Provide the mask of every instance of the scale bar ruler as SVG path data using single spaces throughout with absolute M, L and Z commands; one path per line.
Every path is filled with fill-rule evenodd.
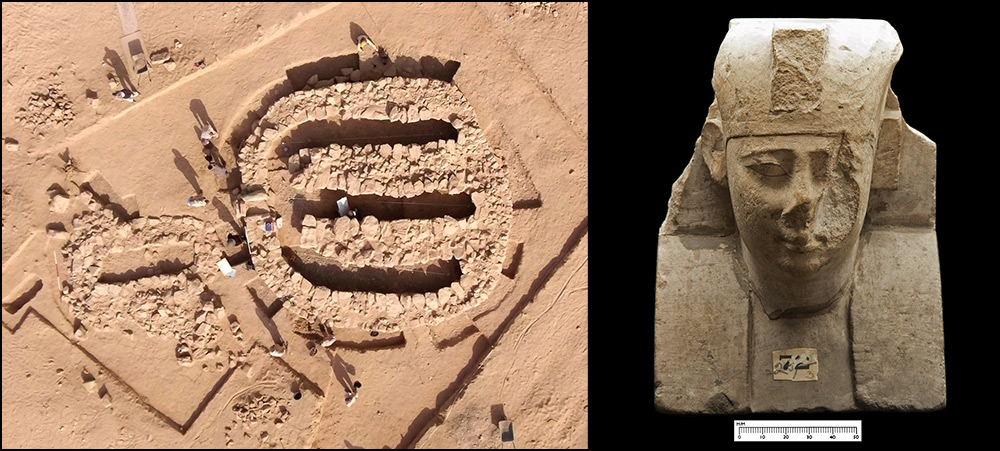
M 790 421 L 780 420 L 736 420 L 734 424 L 734 442 L 782 441 L 794 442 L 831 441 L 860 442 L 862 435 L 861 420 L 794 420 Z

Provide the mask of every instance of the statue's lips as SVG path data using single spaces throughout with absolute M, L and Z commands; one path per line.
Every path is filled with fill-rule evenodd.
M 779 236 L 779 241 L 789 250 L 796 253 L 809 253 L 818 249 L 822 243 L 805 234 L 792 237 L 784 236 Z

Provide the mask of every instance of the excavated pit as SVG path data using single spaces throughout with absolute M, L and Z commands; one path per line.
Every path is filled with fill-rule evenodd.
M 410 293 L 436 292 L 460 280 L 462 274 L 458 259 L 438 260 L 426 263 L 391 268 L 363 267 L 343 267 L 332 262 L 316 252 L 300 248 L 282 247 L 282 255 L 292 268 L 315 286 L 324 286 L 333 291 L 342 291 L 403 294 Z
M 448 216 L 457 219 L 467 219 L 475 213 L 475 207 L 469 193 L 450 194 L 438 192 L 426 193 L 411 198 L 374 195 L 366 195 L 348 196 L 344 190 L 327 190 L 323 189 L 318 196 L 295 198 L 293 205 L 292 225 L 301 232 L 302 220 L 307 214 L 318 218 L 335 218 L 340 217 L 337 204 L 338 200 L 346 196 L 350 207 L 355 210 L 358 218 L 362 220 L 367 216 L 373 216 L 380 221 L 388 221 L 406 219 L 430 219 Z
M 281 141 L 283 145 L 287 145 L 289 153 L 296 153 L 300 149 L 314 147 L 326 147 L 332 144 L 347 146 L 363 145 L 400 144 L 407 145 L 457 139 L 458 131 L 448 122 L 441 120 L 431 120 L 406 123 L 361 119 L 353 119 L 336 122 L 329 120 L 315 120 L 301 124 L 288 133 Z M 284 150 L 282 145 L 275 149 L 279 157 Z
M 432 325 L 481 303 L 493 289 L 502 268 L 512 214 L 510 194 L 502 155 L 487 142 L 471 106 L 454 84 L 430 79 L 392 77 L 295 92 L 278 100 L 268 109 L 240 150 L 238 161 L 242 183 L 268 195 L 263 203 L 246 204 L 247 236 L 255 265 L 263 283 L 281 299 L 286 309 L 310 322 L 317 321 L 347 328 L 359 327 L 381 332 L 392 332 L 422 324 Z M 338 210 L 337 200 L 346 197 L 354 217 L 343 216 Z M 286 229 L 274 230 L 278 218 L 283 218 Z

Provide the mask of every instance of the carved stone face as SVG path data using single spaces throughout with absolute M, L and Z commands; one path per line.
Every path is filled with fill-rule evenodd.
M 726 145 L 726 173 L 738 230 L 757 272 L 768 277 L 799 280 L 822 277 L 853 261 L 853 255 L 867 208 L 872 169 L 873 137 L 858 143 L 849 143 L 842 133 L 825 135 L 803 134 L 735 137 L 728 139 Z

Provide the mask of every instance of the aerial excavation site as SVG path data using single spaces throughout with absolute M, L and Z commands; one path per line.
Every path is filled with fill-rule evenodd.
M 588 446 L 588 9 L 587 3 L 4 3 L 2 8 L 3 258 L 3 448 L 579 448 Z

